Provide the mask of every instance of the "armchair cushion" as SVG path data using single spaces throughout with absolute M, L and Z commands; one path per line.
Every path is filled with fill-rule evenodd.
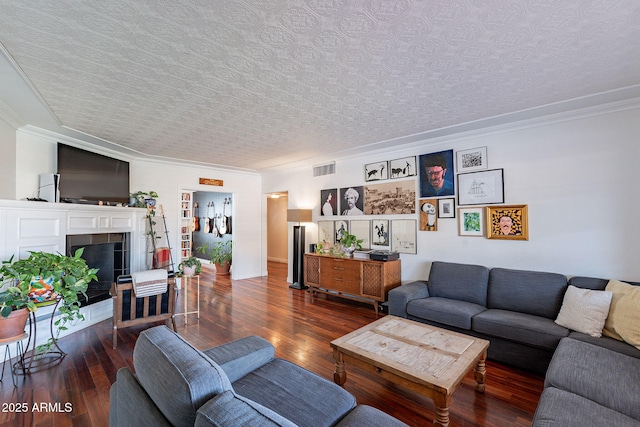
M 134 349 L 133 359 L 137 377 L 139 382 L 156 405 L 173 426 L 193 426 L 196 418 L 196 411 L 207 401 L 218 394 L 233 389 L 231 384 L 222 368 L 203 353 L 195 348 L 181 337 L 164 326 L 159 326 L 141 332 Z

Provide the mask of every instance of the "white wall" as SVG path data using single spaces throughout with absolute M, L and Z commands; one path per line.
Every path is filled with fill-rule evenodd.
M 175 265 L 180 261 L 179 240 L 181 223 L 179 212 L 181 190 L 204 191 L 222 191 L 233 194 L 232 216 L 234 225 L 233 234 L 234 247 L 233 272 L 233 279 L 261 276 L 263 262 L 260 241 L 262 234 L 262 212 L 261 177 L 258 173 L 241 172 L 167 162 L 133 159 L 106 150 L 82 146 L 82 141 L 70 140 L 66 137 L 41 130 L 30 128 L 17 131 L 17 182 L 16 199 L 37 196 L 39 173 L 56 172 L 56 145 L 58 141 L 72 144 L 107 155 L 129 161 L 130 165 L 130 188 L 132 192 L 153 190 L 159 194 L 158 204 L 163 204 Z M 200 177 L 224 180 L 224 186 L 216 187 L 199 184 Z
M 640 200 L 637 190 L 640 180 L 640 105 L 631 107 L 619 105 L 614 109 L 583 112 L 470 134 L 442 139 L 435 146 L 432 141 L 397 150 L 376 153 L 337 161 L 335 175 L 314 178 L 310 167 L 302 171 L 288 171 L 263 177 L 263 192 L 289 191 L 289 207 L 311 207 L 314 211 L 314 221 L 320 220 L 320 189 L 364 185 L 364 164 L 450 149 L 459 150 L 487 146 L 489 169 L 504 168 L 505 204 L 527 204 L 529 211 L 529 241 L 511 241 L 458 236 L 457 219 L 439 219 L 437 232 L 418 232 L 418 255 L 401 254 L 403 282 L 427 278 L 430 262 L 436 260 L 479 264 L 489 266 L 559 272 L 569 276 L 582 275 L 640 281 L 640 264 L 637 260 L 640 250 L 640 222 L 637 218 L 640 211 Z M 307 242 L 317 242 L 317 227 L 307 227 Z M 384 218 L 419 218 L 416 214 L 388 216 Z
M 4 120 L 0 114 L 0 199 L 10 199 L 12 200 L 16 198 L 16 129 Z

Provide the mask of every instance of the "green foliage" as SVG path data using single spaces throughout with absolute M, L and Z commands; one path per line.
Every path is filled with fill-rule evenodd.
M 481 229 L 480 214 L 476 212 L 472 212 L 470 213 L 466 213 L 464 217 L 464 224 L 465 230 L 470 231 L 480 231 Z
M 359 239 L 354 235 L 347 232 L 345 232 L 339 242 L 344 248 L 349 248 L 353 247 L 356 249 L 361 249 L 362 245 L 363 239 Z
M 232 240 L 227 240 L 225 241 L 219 241 L 212 243 L 207 243 L 197 248 L 198 251 L 202 251 L 211 261 L 212 263 L 217 264 L 223 264 L 232 262 Z
M 146 192 L 140 191 L 136 191 L 138 192 L 132 193 L 130 195 L 131 197 L 136 199 L 135 207 L 142 208 L 146 207 L 146 204 L 145 199 L 150 198 L 155 198 L 159 197 L 157 193 L 158 192 L 152 191 Z
M 178 266 L 178 267 L 180 274 L 184 274 L 183 272 L 183 268 L 184 266 L 189 267 L 194 267 L 196 268 L 195 273 L 197 274 L 201 272 L 201 261 L 197 258 L 193 256 L 190 256 L 182 261 Z
M 89 283 L 93 280 L 97 280 L 98 269 L 89 268 L 82 256 L 84 248 L 79 248 L 73 256 L 67 256 L 57 253 L 31 251 L 28 258 L 13 262 L 13 257 L 9 260 L 3 262 L 0 268 L 0 276 L 3 281 L 12 281 L 16 285 L 9 287 L 0 293 L 0 312 L 5 318 L 15 309 L 25 307 L 34 312 L 41 303 L 35 303 L 29 299 L 28 295 L 32 286 L 31 281 L 33 277 L 51 278 L 53 290 L 61 300 L 58 310 L 61 316 L 54 323 L 58 331 L 58 335 L 50 341 L 57 339 L 60 331 L 67 330 L 66 324 L 72 321 L 85 319 L 80 313 L 79 293 L 85 295 Z M 34 283 L 33 288 L 43 288 L 40 284 Z

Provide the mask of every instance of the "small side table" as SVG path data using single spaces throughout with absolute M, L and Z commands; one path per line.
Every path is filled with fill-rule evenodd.
M 182 277 L 184 281 L 184 311 L 183 313 L 185 321 L 185 326 L 188 322 L 188 314 L 197 314 L 199 320 L 200 308 L 200 279 L 199 275 L 194 275 L 190 276 L 186 275 Z M 196 278 L 197 290 L 197 311 L 187 311 L 188 297 L 188 289 L 190 280 Z
M 0 381 L 2 381 L 4 376 L 4 371 L 7 360 L 7 358 L 11 364 L 12 355 L 11 354 L 10 346 L 15 343 L 18 360 L 15 364 L 10 366 L 11 375 L 14 387 L 17 387 L 16 378 L 16 370 L 23 370 L 22 374 L 25 375 L 24 360 L 24 352 L 23 341 L 30 336 L 26 332 L 16 337 L 0 340 L 0 345 L 6 345 L 4 358 L 2 366 L 2 373 L 0 376 Z

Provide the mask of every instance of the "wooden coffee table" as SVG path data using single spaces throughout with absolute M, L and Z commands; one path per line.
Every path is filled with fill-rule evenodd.
M 388 380 L 406 387 L 432 399 L 436 407 L 434 421 L 435 426 L 448 426 L 451 396 L 468 372 L 474 368 L 475 390 L 484 393 L 486 375 L 485 362 L 489 341 L 446 330 L 429 325 L 394 316 L 386 316 L 374 322 L 331 342 L 335 361 L 334 382 L 343 386 L 346 380 L 345 362 L 351 363 L 369 372 L 375 373 Z

